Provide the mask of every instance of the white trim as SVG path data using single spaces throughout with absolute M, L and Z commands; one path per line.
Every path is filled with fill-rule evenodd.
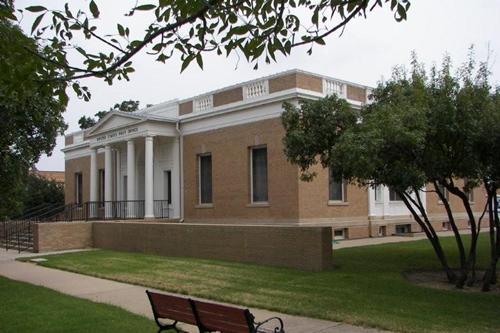
M 249 166 L 250 174 L 250 206 L 261 207 L 269 206 L 269 180 L 268 175 L 269 177 L 268 162 L 268 153 L 267 144 L 261 144 L 259 145 L 251 146 L 249 150 L 250 157 L 249 162 L 250 160 L 250 168 Z M 266 180 L 267 200 L 265 201 L 254 201 L 253 196 L 253 151 L 257 149 L 263 149 L 261 148 L 266 148 Z
M 211 176 L 213 176 L 213 165 L 212 156 L 211 152 L 207 152 L 205 153 L 197 154 L 198 170 L 198 205 L 196 206 L 202 206 L 206 208 L 207 205 L 212 205 L 213 207 L 213 180 L 212 178 L 211 185 L 212 199 L 210 203 L 202 203 L 201 200 L 201 182 L 202 184 L 201 175 L 201 157 L 210 156 L 211 162 Z

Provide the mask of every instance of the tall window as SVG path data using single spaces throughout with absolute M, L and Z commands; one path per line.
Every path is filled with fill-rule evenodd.
M 99 191 L 98 196 L 99 206 L 102 206 L 105 200 L 105 171 L 104 169 L 100 169 L 98 170 L 99 184 Z
M 122 197 L 124 201 L 127 201 L 128 199 L 128 179 L 126 175 L 124 176 L 123 177 L 123 185 L 122 189 L 123 193 Z
M 268 187 L 267 164 L 267 147 L 260 147 L 256 148 L 251 148 L 251 194 L 252 202 L 268 202 Z
M 164 200 L 167 200 L 167 203 L 170 204 L 172 203 L 171 198 L 171 171 L 169 170 L 165 171 L 164 172 Z
M 467 178 L 464 178 L 464 188 L 465 194 L 466 194 L 469 201 L 470 202 L 474 202 L 474 188 L 468 188 L 468 186 L 472 184 L 469 184 L 469 181 Z
M 402 199 L 401 197 L 394 189 L 390 188 L 389 189 L 389 200 L 392 201 L 402 201 Z
M 346 201 L 346 194 L 344 180 L 343 182 L 342 178 L 338 179 L 335 177 L 332 169 L 329 169 L 329 201 Z
M 75 173 L 75 203 L 79 205 L 83 203 L 83 180 L 82 173 Z
M 376 202 L 380 202 L 384 200 L 383 199 L 382 185 L 376 185 L 374 189 L 375 199 Z
M 449 194 L 446 188 L 442 185 L 438 185 L 438 187 L 439 191 L 443 194 L 446 200 L 449 200 Z M 438 197 L 440 201 L 441 201 L 440 197 Z
M 199 204 L 212 204 L 212 158 L 210 154 L 198 155 L 199 167 Z

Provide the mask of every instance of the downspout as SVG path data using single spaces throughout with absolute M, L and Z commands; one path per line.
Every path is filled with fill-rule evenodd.
M 179 222 L 184 222 L 184 192 L 183 169 L 183 137 L 182 132 L 180 129 L 180 120 L 176 122 L 176 130 L 178 134 L 179 144 L 179 153 L 178 151 L 179 159 L 179 185 L 180 211 L 180 218 Z

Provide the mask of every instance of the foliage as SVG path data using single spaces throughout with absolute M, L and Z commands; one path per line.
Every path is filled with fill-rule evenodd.
M 403 273 L 416 270 L 435 270 L 440 268 L 433 258 L 433 251 L 426 240 L 342 249 L 333 249 L 334 270 L 322 272 L 306 272 L 297 270 L 221 261 L 190 258 L 168 257 L 136 253 L 99 250 L 50 256 L 43 266 L 65 270 L 214 300 L 296 315 L 345 322 L 350 324 L 374 327 L 396 332 L 498 332 L 500 321 L 498 314 L 499 293 L 485 294 L 447 290 L 439 290 L 413 285 L 405 279 Z M 488 242 L 481 238 L 479 245 L 478 260 L 480 265 L 488 265 Z M 442 240 L 444 250 L 451 250 L 454 246 L 454 239 L 449 237 Z M 459 259 L 453 256 L 449 259 L 454 263 Z
M 40 5 L 30 6 L 16 13 L 10 12 L 10 17 L 15 14 L 25 15 L 29 12 L 35 15 L 32 26 L 32 36 L 48 43 L 54 51 L 51 55 L 38 55 L 39 57 L 56 64 L 64 71 L 59 78 L 66 80 L 75 80 L 87 77 L 99 77 L 111 84 L 114 79 L 129 79 L 129 75 L 135 71 L 132 61 L 137 54 L 144 51 L 154 56 L 155 60 L 163 63 L 175 56 L 182 60 L 182 71 L 194 61 L 203 69 L 203 55 L 209 52 L 215 52 L 219 55 L 241 54 L 257 68 L 259 60 L 263 58 L 268 63 L 276 60 L 278 54 L 289 55 L 294 47 L 308 45 L 310 54 L 314 44 L 324 45 L 327 36 L 337 31 L 342 31 L 352 19 L 366 17 L 376 8 L 389 7 L 396 21 L 406 20 L 411 0 L 324 0 L 313 2 L 309 0 L 225 0 L 221 1 L 209 0 L 161 0 L 156 3 L 138 3 L 125 14 L 129 19 L 134 16 L 149 17 L 149 23 L 141 37 L 139 31 L 132 30 L 121 20 L 115 24 L 117 30 L 101 32 L 98 21 L 101 14 L 96 1 L 90 0 L 88 9 L 75 8 L 66 3 L 63 9 L 49 9 Z M 72 88 L 86 100 L 91 96 L 76 81 Z M 97 51 L 82 45 L 81 40 L 92 40 L 100 44 Z M 74 57 L 81 57 L 78 64 L 69 63 L 69 53 Z
M 88 116 L 83 116 L 79 119 L 78 123 L 81 129 L 85 129 L 89 128 L 93 126 L 109 112 L 115 110 L 126 112 L 131 112 L 139 110 L 140 101 L 126 100 L 116 104 L 107 111 L 106 110 L 100 111 L 95 114 L 96 119 Z
M 284 140 L 286 155 L 291 162 L 297 164 L 305 174 L 309 168 L 320 161 L 324 167 L 330 167 L 337 177 L 365 186 L 385 185 L 397 192 L 431 242 L 449 280 L 463 287 L 467 279 L 470 285 L 475 281 L 476 246 L 481 222 L 473 213 L 468 196 L 468 191 L 481 184 L 498 184 L 498 179 L 494 172 L 498 166 L 499 159 L 494 144 L 500 141 L 499 107 L 488 83 L 487 63 L 476 64 L 472 48 L 468 62 L 461 66 L 456 76 L 451 73 L 451 60 L 446 56 L 440 68 L 432 67 L 429 76 L 413 54 L 412 69 L 409 73 L 402 67 L 396 67 L 390 80 L 381 83 L 373 92 L 374 103 L 362 108 L 360 120 L 344 128 L 325 119 L 337 117 L 346 111 L 339 105 L 330 104 L 332 97 L 312 102 L 303 102 L 300 108 L 287 104 L 283 116 L 283 121 L 286 132 Z M 455 236 L 460 259 L 458 277 L 450 266 L 427 212 L 421 193 L 428 183 L 435 188 L 428 192 L 436 192 L 442 202 Z M 461 199 L 471 225 L 472 241 L 467 252 L 455 220 L 455 216 L 442 188 Z M 498 230 L 499 224 L 495 222 L 496 210 L 491 209 L 493 233 Z M 497 239 L 492 240 L 492 249 L 497 249 Z M 458 179 L 467 179 L 465 185 L 459 185 Z M 491 191 L 490 202 L 496 191 L 495 187 Z M 498 251 L 491 255 L 498 261 Z M 488 280 L 495 281 L 494 275 Z M 491 273 L 496 271 L 492 266 Z
M 64 185 L 40 176 L 35 173 L 30 173 L 27 178 L 22 201 L 23 211 L 23 215 L 32 209 L 44 204 L 64 205 Z
M 50 54 L 51 50 L 47 47 L 40 48 L 33 39 L 26 37 L 19 28 L 0 18 L 0 74 L 0 130 L 0 186 L 2 190 L 0 196 L 0 219 L 8 215 L 20 208 L 18 204 L 23 186 L 23 180 L 29 168 L 34 165 L 42 154 L 50 155 L 55 145 L 55 140 L 57 136 L 63 133 L 66 128 L 62 115 L 67 103 L 67 97 L 65 93 L 66 82 L 51 80 L 59 75 L 57 67 L 38 58 L 31 57 L 31 53 L 44 54 Z

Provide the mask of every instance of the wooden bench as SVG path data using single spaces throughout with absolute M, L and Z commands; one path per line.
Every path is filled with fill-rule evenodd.
M 267 332 L 278 333 L 284 333 L 283 323 L 281 319 L 277 317 L 273 317 L 261 322 L 256 322 L 254 317 L 249 310 L 232 306 L 217 304 L 204 301 L 193 300 L 189 298 L 156 293 L 147 290 L 146 292 L 151 304 L 155 320 L 159 327 L 159 333 L 164 330 L 171 329 L 181 332 L 176 325 L 180 322 L 196 326 L 200 333 L 212 332 L 231 333 L 263 333 Z M 275 321 L 276 323 L 272 329 L 267 329 L 263 326 Z M 172 323 L 166 324 L 161 320 L 168 320 L 174 321 Z

